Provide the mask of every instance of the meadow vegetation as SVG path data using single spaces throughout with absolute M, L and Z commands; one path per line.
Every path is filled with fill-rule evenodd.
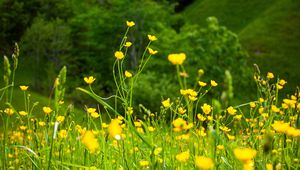
M 300 169 L 300 163 L 300 120 L 299 116 L 300 106 L 300 93 L 298 89 L 290 94 L 285 94 L 283 99 L 278 97 L 287 82 L 271 72 L 262 73 L 257 65 L 251 79 L 257 88 L 257 93 L 248 95 L 257 97 L 253 100 L 232 104 L 233 97 L 233 82 L 236 77 L 232 77 L 230 71 L 222 71 L 222 78 L 216 79 L 210 78 L 209 71 L 205 68 L 193 68 L 189 64 L 193 58 L 183 51 L 169 49 L 167 60 L 170 70 L 176 79 L 175 92 L 167 92 L 163 98 L 155 98 L 151 101 L 159 104 L 155 111 L 148 108 L 149 103 L 137 103 L 135 97 L 137 93 L 143 93 L 147 86 L 138 87 L 139 81 L 147 69 L 155 68 L 152 64 L 159 53 L 167 53 L 159 50 L 157 35 L 149 34 L 143 34 L 143 38 L 146 43 L 140 46 L 142 52 L 136 66 L 132 69 L 127 69 L 126 65 L 129 59 L 129 53 L 134 43 L 129 35 L 134 32 L 135 22 L 127 20 L 125 33 L 121 38 L 121 42 L 109 60 L 113 60 L 111 72 L 115 90 L 111 96 L 103 96 L 96 91 L 94 86 L 98 80 L 92 73 L 80 79 L 85 85 L 76 88 L 76 93 L 89 97 L 94 100 L 94 104 L 87 103 L 83 109 L 84 113 L 74 111 L 65 101 L 66 85 L 71 82 L 67 79 L 67 67 L 62 67 L 58 74 L 51 84 L 49 102 L 40 108 L 36 108 L 36 103 L 32 102 L 30 92 L 31 87 L 23 84 L 16 88 L 15 79 L 20 58 L 18 44 L 15 45 L 12 57 L 4 57 L 3 78 L 4 86 L 0 88 L 1 115 L 0 138 L 0 163 L 2 169 L 179 169 Z M 208 35 L 218 32 L 218 36 L 225 34 L 225 40 L 219 37 L 223 43 L 229 39 L 233 47 L 229 54 L 235 54 L 239 58 L 243 54 L 234 35 L 225 28 L 219 27 L 215 18 L 209 18 L 209 29 L 200 30 Z M 23 93 L 23 106 L 17 108 L 12 104 L 15 99 L 15 91 Z M 211 51 L 206 53 L 215 55 L 221 52 L 211 47 Z M 204 43 L 207 49 L 214 44 Z M 238 61 L 228 61 L 229 65 Z

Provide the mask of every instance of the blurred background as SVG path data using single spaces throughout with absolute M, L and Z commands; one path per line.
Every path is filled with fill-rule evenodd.
M 192 88 L 199 77 L 198 70 L 203 69 L 206 73 L 201 77 L 202 81 L 208 82 L 212 79 L 216 80 L 220 85 L 209 94 L 209 103 L 215 98 L 229 104 L 246 102 L 257 98 L 256 89 L 253 77 L 253 64 L 257 63 L 264 75 L 269 71 L 286 80 L 288 85 L 283 89 L 287 93 L 292 93 L 300 83 L 300 0 L 254 0 L 250 1 L 242 0 L 83 0 L 0 0 L 0 55 L 11 57 L 15 41 L 20 45 L 20 60 L 16 80 L 16 85 L 29 85 L 34 97 L 42 99 L 49 95 L 55 78 L 62 66 L 66 65 L 68 69 L 66 99 L 79 106 L 84 104 L 89 98 L 74 89 L 79 86 L 84 86 L 83 77 L 91 75 L 95 76 L 97 80 L 93 85 L 95 92 L 102 96 L 109 96 L 113 94 L 115 89 L 112 75 L 113 53 L 117 50 L 126 28 L 126 20 L 133 21 L 137 24 L 130 31 L 128 38 L 133 44 L 129 51 L 124 67 L 128 70 L 134 71 L 148 41 L 147 34 L 156 35 L 159 39 L 150 46 L 159 52 L 150 61 L 135 88 L 134 101 L 136 105 L 142 103 L 151 110 L 156 111 L 161 104 L 159 99 L 177 96 L 179 88 L 176 77 L 176 71 L 173 65 L 167 61 L 167 55 L 171 53 L 186 52 L 187 58 L 185 63 L 188 79 L 188 84 Z M 0 87 L 5 86 L 1 78 Z M 3 62 L 1 58 L 0 63 L 2 68 Z M 15 98 L 16 106 L 19 101 Z M 3 68 L 0 72 L 2 76 Z

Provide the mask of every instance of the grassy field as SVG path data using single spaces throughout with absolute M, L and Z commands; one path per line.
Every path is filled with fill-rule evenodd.
M 196 0 L 195 2 L 186 8 L 183 14 L 188 22 L 194 24 L 205 25 L 206 18 L 210 16 L 216 16 L 219 20 L 220 24 L 225 26 L 239 35 L 240 40 L 242 44 L 247 50 L 251 57 L 248 64 L 257 63 L 263 71 L 267 71 L 271 70 L 275 73 L 287 79 L 288 83 L 288 91 L 293 91 L 296 87 L 300 85 L 300 70 L 298 66 L 300 59 L 300 32 L 297 30 L 300 30 L 300 2 L 293 0 L 271 0 L 261 1 L 255 0 L 251 1 L 235 0 Z
M 134 26 L 134 22 L 127 22 L 128 27 L 120 44 L 120 49 L 114 52 L 113 75 L 116 87 L 116 94 L 108 99 L 116 102 L 109 104 L 106 99 L 94 93 L 93 84 L 97 80 L 92 75 L 83 78 L 84 85 L 76 90 L 82 94 L 91 97 L 98 103 L 99 107 L 86 107 L 81 121 L 77 111 L 70 111 L 67 102 L 63 102 L 65 86 L 68 82 L 66 78 L 66 68 L 61 70 L 55 81 L 52 101 L 30 92 L 29 87 L 21 87 L 12 93 L 12 88 L 1 88 L 0 92 L 5 96 L 0 98 L 1 104 L 7 103 L 5 106 L 0 105 L 1 124 L 0 129 L 0 169 L 78 169 L 83 170 L 114 169 L 174 169 L 178 170 L 191 169 L 245 169 L 249 170 L 260 169 L 300 169 L 300 163 L 300 116 L 300 92 L 294 93 L 282 100 L 278 97 L 286 83 L 284 80 L 277 80 L 273 73 L 256 73 L 254 77 L 258 88 L 258 98 L 250 102 L 232 106 L 224 106 L 218 101 L 208 103 L 206 94 L 211 92 L 220 85 L 214 79 L 203 83 L 202 79 L 196 81 L 197 86 L 191 88 L 187 86 L 186 81 L 187 77 L 181 74 L 188 66 L 185 61 L 190 59 L 183 53 L 168 54 L 168 59 L 178 80 L 179 86 L 176 99 L 171 98 L 157 99 L 161 104 L 159 112 L 152 112 L 140 105 L 138 110 L 133 104 L 134 85 L 139 80 L 139 76 L 149 61 L 149 59 L 158 52 L 149 47 L 157 40 L 156 35 L 148 35 L 148 43 L 139 66 L 135 72 L 124 70 L 122 63 L 128 59 L 127 52 L 131 45 L 125 40 L 130 29 Z M 33 105 L 28 99 L 28 93 L 32 101 L 38 100 L 42 107 L 38 108 L 37 114 L 31 114 Z M 12 78 L 8 84 L 12 84 L 16 81 Z

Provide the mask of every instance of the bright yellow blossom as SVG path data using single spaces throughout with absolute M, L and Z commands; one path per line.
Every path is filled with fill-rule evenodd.
M 157 37 L 153 35 L 148 35 L 148 39 L 151 41 L 156 41 L 157 39 Z
M 158 53 L 158 51 L 151 49 L 153 48 L 148 47 L 148 51 L 150 55 L 154 55 Z
M 43 107 L 43 112 L 47 115 L 49 115 L 52 111 L 53 110 L 49 107 L 45 107 L 47 106 Z
M 121 60 L 122 59 L 125 57 L 122 51 L 117 51 L 114 53 L 114 57 L 115 56 L 117 60 Z
M 6 108 L 4 111 L 6 114 L 10 116 L 11 115 L 14 113 L 13 109 L 9 108 Z
M 149 166 L 149 161 L 145 160 L 142 160 L 138 163 L 140 163 L 140 166 L 144 168 Z
M 186 113 L 186 109 L 182 108 L 184 107 L 179 107 L 178 109 L 178 113 L 182 115 L 182 114 Z
M 130 72 L 126 70 L 125 73 L 125 77 L 130 78 L 132 77 L 132 73 L 130 73 Z
M 133 45 L 132 44 L 132 43 L 128 41 L 123 45 L 128 48 Z
M 236 148 L 235 150 L 234 148 L 234 153 L 235 157 L 241 161 L 246 162 L 253 159 L 255 157 L 257 152 L 256 151 L 256 150 L 249 148 Z
M 133 27 L 135 24 L 135 22 L 131 21 L 126 21 L 126 25 L 129 27 Z
M 91 84 L 97 79 L 92 76 L 88 76 L 90 77 L 84 77 L 84 81 L 88 84 L 90 85 Z
M 168 55 L 168 59 L 172 64 L 177 65 L 182 65 L 185 59 L 186 59 L 186 55 L 184 53 L 180 53 L 178 54 L 170 54 Z
M 212 87 L 216 87 L 218 84 L 216 81 L 212 80 L 211 79 L 210 83 Z
M 237 111 L 236 109 L 235 109 L 231 106 L 226 109 L 229 114 L 231 115 L 235 115 Z
M 111 137 L 115 139 L 120 140 L 121 138 L 122 131 L 122 127 L 120 125 L 120 120 L 116 119 L 112 119 L 111 122 L 108 127 L 108 131 L 110 136 Z
M 268 72 L 267 75 L 268 80 L 269 79 L 273 79 L 274 78 L 274 74 L 272 72 Z
M 199 86 L 204 87 L 208 84 L 207 83 L 200 81 L 198 81 Z
M 68 133 L 67 134 L 67 130 L 60 130 L 58 133 L 59 138 L 64 139 L 66 138 Z
M 204 156 L 196 156 L 195 161 L 195 163 L 197 167 L 205 170 L 212 169 L 214 164 L 212 159 Z
M 23 86 L 19 86 L 22 91 L 27 91 L 29 86 L 27 86 L 21 85 Z
M 20 111 L 19 113 L 21 116 L 25 116 L 29 114 L 28 113 L 24 111 Z
M 180 163 L 184 163 L 188 161 L 186 160 L 188 160 L 190 156 L 189 151 L 185 151 L 185 152 L 180 153 L 176 155 L 176 160 L 180 162 Z
M 57 122 L 62 123 L 65 119 L 65 117 L 63 116 L 59 116 L 56 118 Z
M 88 130 L 90 131 L 85 131 L 82 137 L 81 141 L 86 147 L 90 152 L 90 153 L 94 153 L 98 150 L 99 146 L 99 144 L 97 140 L 92 131 Z
M 162 100 L 162 105 L 166 108 L 170 107 L 171 106 L 170 99 L 169 97 L 168 99 L 167 99 L 163 101 Z
M 205 103 L 204 103 L 202 107 L 201 105 L 201 110 L 202 108 L 203 113 L 208 114 L 212 111 L 212 107 L 209 105 Z

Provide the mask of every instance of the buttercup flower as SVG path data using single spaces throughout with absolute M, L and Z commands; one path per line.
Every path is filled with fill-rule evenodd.
M 29 86 L 27 86 L 21 85 L 23 86 L 19 86 L 22 91 L 27 91 L 27 90 Z
M 162 100 L 162 105 L 166 108 L 170 107 L 171 103 L 170 102 L 170 98 L 167 99 L 163 101 Z
M 219 84 L 215 82 L 217 81 L 211 80 L 210 82 L 212 87 L 213 86 L 214 87 L 218 85 Z
M 115 56 L 117 60 L 120 60 L 124 58 L 124 55 L 122 51 L 117 51 L 114 53 L 114 57 Z
M 153 35 L 148 35 L 148 39 L 151 41 L 156 41 L 157 39 L 157 37 Z
M 213 160 L 210 158 L 209 158 L 202 156 L 196 156 L 195 161 L 195 163 L 197 167 L 205 170 L 210 169 L 212 169 L 214 164 L 213 165 Z
M 212 107 L 209 105 L 205 103 L 204 102 L 203 106 L 201 106 L 202 111 L 206 114 L 208 114 L 212 111 Z
M 49 107 L 43 107 L 43 112 L 47 115 L 49 115 L 52 111 L 53 110 Z
M 128 48 L 129 47 L 133 44 L 132 43 L 128 41 L 123 45 Z
M 132 73 L 130 73 L 130 72 L 126 70 L 125 73 L 125 77 L 130 78 L 132 77 Z
M 159 51 L 153 50 L 153 49 L 149 47 L 148 50 L 149 54 L 154 55 Z
M 84 81 L 88 84 L 90 85 L 91 84 L 96 80 L 93 76 L 88 76 L 90 77 L 84 77 Z
M 19 113 L 21 116 L 25 116 L 29 114 L 28 113 L 24 111 L 20 111 Z
M 170 54 L 168 55 L 168 59 L 172 64 L 177 65 L 182 65 L 185 59 L 186 59 L 186 55 L 184 53 L 180 53 L 178 54 Z
M 133 27 L 135 24 L 135 22 L 131 21 L 126 21 L 126 25 L 129 27 Z

